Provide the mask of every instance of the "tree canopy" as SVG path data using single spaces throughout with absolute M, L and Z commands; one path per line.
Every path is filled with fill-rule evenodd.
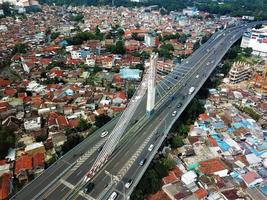
M 7 154 L 9 148 L 14 148 L 15 144 L 15 136 L 13 131 L 6 128 L 0 125 L 0 159 L 4 159 Z

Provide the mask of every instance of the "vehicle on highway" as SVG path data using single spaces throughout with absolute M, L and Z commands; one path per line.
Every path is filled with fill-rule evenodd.
M 146 158 L 144 158 L 140 160 L 139 165 L 142 166 L 145 164 L 146 160 Z
M 126 189 L 130 188 L 131 184 L 132 186 L 133 181 L 134 180 L 130 179 L 126 182 L 125 187 L 126 188 L 128 188 Z
M 95 185 L 95 184 L 91 182 L 92 183 L 90 183 L 84 188 L 83 192 L 86 193 L 90 193 L 93 189 Z
M 97 150 L 97 152 L 100 152 L 103 148 L 104 145 L 100 146 Z
M 194 92 L 195 88 L 196 87 L 190 87 L 188 95 L 189 94 L 190 95 Z
M 115 200 L 118 195 L 117 192 L 112 192 L 112 193 L 108 199 L 109 200 Z
M 148 149 L 148 151 L 152 151 L 154 147 L 154 144 L 151 144 Z
M 177 111 L 173 111 L 172 116 L 175 117 L 177 113 Z
M 182 105 L 182 103 L 179 103 L 177 106 L 177 108 L 180 108 Z
M 103 137 L 107 136 L 109 133 L 108 131 L 103 131 L 105 132 L 102 132 L 100 136 Z

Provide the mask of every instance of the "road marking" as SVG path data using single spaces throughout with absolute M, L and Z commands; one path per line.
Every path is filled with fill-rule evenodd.
M 66 188 L 65 186 L 59 191 L 63 192 Z
M 79 171 L 76 175 L 77 176 L 79 176 L 80 173 L 81 175 L 82 171 L 83 170 Z
M 147 144 L 148 144 L 150 140 L 155 134 L 156 133 L 159 126 L 159 124 L 154 131 L 148 136 L 142 144 L 130 158 L 124 165 L 122 169 L 118 172 L 117 176 L 119 179 L 120 180 L 124 177 L 127 172 L 136 160 L 142 152 Z
M 60 182 L 64 184 L 66 186 L 71 189 L 74 189 L 75 186 L 63 179 L 60 179 Z

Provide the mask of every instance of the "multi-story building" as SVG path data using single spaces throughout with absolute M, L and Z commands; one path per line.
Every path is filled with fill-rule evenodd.
M 265 58 L 266 60 L 267 58 L 267 25 L 266 27 L 259 29 L 253 29 L 250 31 L 244 33 L 242 38 L 241 47 L 244 48 L 249 47 L 253 49 L 253 50 L 252 54 L 260 56 Z
M 229 73 L 229 78 L 230 82 L 234 83 L 238 83 L 242 81 L 246 80 L 250 77 L 251 73 L 251 68 L 249 64 L 241 62 L 235 62 L 232 67 Z
M 146 33 L 145 36 L 144 41 L 145 39 L 145 43 L 147 47 L 152 47 L 156 45 L 156 37 L 154 33 Z

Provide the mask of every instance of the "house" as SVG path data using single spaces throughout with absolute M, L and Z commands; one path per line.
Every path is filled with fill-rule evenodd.
M 195 192 L 194 193 L 197 198 L 197 199 L 201 200 L 208 196 L 208 194 L 207 190 L 204 189 L 204 188 L 200 188 Z
M 211 174 L 217 175 L 221 177 L 224 177 L 228 175 L 228 171 L 229 171 L 227 167 L 220 159 L 216 158 L 208 160 L 199 162 L 200 166 L 199 168 L 200 172 L 201 172 L 207 175 L 213 175 Z
M 246 159 L 251 167 L 254 167 L 252 166 L 256 167 L 262 164 L 262 159 L 254 154 L 253 153 L 245 155 Z
M 125 103 L 127 100 L 126 96 L 124 91 L 120 91 L 116 93 L 115 97 L 112 101 L 112 103 L 116 105 L 120 105 L 121 103 Z
M 38 143 L 33 143 L 26 146 L 24 151 L 29 155 L 32 156 L 33 154 L 40 153 L 45 153 L 46 151 L 44 146 L 42 142 L 36 142 Z
M 189 185 L 193 183 L 197 180 L 197 176 L 195 172 L 193 171 L 189 171 L 185 173 L 181 176 L 181 180 L 185 185 Z
M 63 129 L 68 127 L 69 125 L 69 123 L 66 117 L 61 115 L 57 117 L 56 120 L 57 126 L 60 128 L 58 129 Z
M 29 181 L 28 180 L 28 176 L 30 172 L 31 174 L 32 167 L 33 169 L 32 157 L 28 155 L 22 155 L 22 156 L 17 159 L 16 158 L 15 165 L 15 175 L 18 179 L 20 183 Z
M 0 178 L 0 200 L 7 200 L 10 193 L 11 193 L 10 188 L 10 179 L 11 177 L 9 173 L 5 173 L 1 175 Z
M 246 173 L 247 174 L 241 175 L 241 176 L 245 183 L 248 187 L 252 187 L 255 186 L 255 185 L 260 183 L 264 181 L 263 180 L 257 173 L 253 171 L 250 171 Z
M 41 118 L 39 117 L 35 117 L 37 118 L 25 119 L 24 123 L 24 127 L 26 131 L 28 131 L 39 130 L 41 127 Z
M 3 126 L 13 130 L 17 130 L 21 127 L 22 123 L 22 121 L 17 118 L 13 116 L 11 116 L 7 117 L 4 121 L 3 119 L 2 124 Z
M 33 167 L 35 175 L 38 175 L 39 174 L 44 170 L 45 166 L 44 159 L 45 161 L 44 153 L 38 153 L 40 152 L 33 154 Z

